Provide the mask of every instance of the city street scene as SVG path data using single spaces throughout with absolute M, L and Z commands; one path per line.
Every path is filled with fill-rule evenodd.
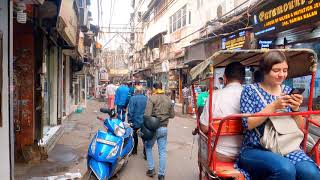
M 1 99 L 0 136 L 0 180 L 150 180 L 304 180 L 320 180 L 320 68 L 318 64 L 320 55 L 320 0 L 0 0 L 0 95 Z

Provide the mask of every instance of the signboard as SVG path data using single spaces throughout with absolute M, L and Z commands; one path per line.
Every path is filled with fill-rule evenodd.
M 129 72 L 129 70 L 127 69 L 110 69 L 109 74 L 112 75 L 127 75 Z
M 260 36 L 265 35 L 269 33 L 273 33 L 282 31 L 296 27 L 300 25 L 314 22 L 319 20 L 320 6 L 320 0 L 277 0 L 279 1 L 274 1 L 265 6 L 255 14 L 253 16 L 253 27 L 255 36 Z
M 258 45 L 258 48 L 262 49 L 266 48 L 264 49 L 272 49 L 274 45 L 274 40 L 269 40 L 261 39 L 257 41 Z
M 249 39 L 249 32 L 244 30 L 243 31 L 237 32 L 232 34 L 228 36 L 223 37 L 221 40 L 221 48 L 224 49 L 231 50 L 242 49 L 247 48 L 250 37 Z

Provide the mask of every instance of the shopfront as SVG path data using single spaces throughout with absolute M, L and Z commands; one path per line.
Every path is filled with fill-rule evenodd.
M 221 49 L 226 50 L 233 50 L 250 49 L 254 49 L 256 48 L 254 43 L 253 43 L 255 39 L 254 39 L 251 26 L 250 28 L 245 28 L 226 34 L 221 37 Z M 224 74 L 224 68 L 218 68 L 220 69 L 215 69 L 215 76 L 214 84 L 215 88 L 218 88 L 222 86 L 220 85 L 219 84 L 219 78 L 223 78 Z M 246 68 L 246 72 L 245 83 L 247 84 L 252 83 L 252 68 L 248 67 Z
M 262 48 L 305 48 L 312 49 L 317 53 L 319 58 L 320 52 L 320 26 L 319 28 L 320 20 L 320 0 L 313 0 L 309 1 L 301 0 L 294 1 L 290 0 L 282 0 L 278 1 L 273 1 L 255 9 L 253 13 L 254 14 L 252 20 L 254 34 L 257 40 L 257 47 Z M 303 95 L 305 98 L 309 96 L 309 83 L 312 76 L 306 76 L 292 79 L 285 82 L 292 87 L 300 87 L 306 89 Z M 318 72 L 316 76 L 314 96 L 315 98 L 320 96 L 320 68 L 318 65 Z

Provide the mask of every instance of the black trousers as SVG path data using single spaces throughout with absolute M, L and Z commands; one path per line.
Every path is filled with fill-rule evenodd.
M 134 145 L 133 152 L 137 153 L 135 152 L 137 152 L 138 142 L 139 137 L 138 136 L 137 131 L 140 129 L 138 128 L 134 128 L 133 131 Z M 146 155 L 145 148 L 143 145 L 143 151 L 144 157 L 146 160 Z
M 134 128 L 133 131 L 134 145 L 133 151 L 137 152 L 135 151 L 137 151 L 138 141 L 138 137 L 137 130 L 138 132 L 139 128 Z
M 200 117 L 203 111 L 204 107 L 205 106 L 199 106 L 198 109 L 198 116 Z

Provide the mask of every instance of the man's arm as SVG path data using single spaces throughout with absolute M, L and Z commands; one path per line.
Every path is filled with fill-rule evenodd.
M 212 116 L 216 116 L 217 108 L 217 104 L 216 106 L 217 100 L 217 93 L 213 93 L 212 95 L 212 99 L 211 99 L 210 99 L 210 95 L 206 101 L 205 105 L 203 109 L 203 111 L 200 117 L 200 128 L 203 133 L 207 134 L 208 130 L 209 118 L 209 102 L 210 100 L 212 101 L 212 107 L 211 112 L 212 110 Z
M 118 93 L 119 95 L 118 90 L 120 89 L 117 89 L 115 93 L 115 96 L 114 105 L 117 105 L 118 103 Z
M 208 112 L 209 114 L 208 109 L 209 109 L 208 100 L 210 99 L 208 99 L 205 104 L 204 109 L 203 107 L 203 111 L 200 116 L 200 129 L 203 133 L 207 134 L 208 130 L 208 120 L 209 116 Z
M 151 116 L 152 114 L 153 107 L 153 103 L 151 102 L 151 98 L 148 98 L 146 106 L 144 115 L 147 116 Z
M 134 99 L 130 99 L 128 107 L 128 123 L 132 123 L 133 116 L 134 112 L 133 113 L 134 109 L 134 106 L 135 102 L 134 104 Z

